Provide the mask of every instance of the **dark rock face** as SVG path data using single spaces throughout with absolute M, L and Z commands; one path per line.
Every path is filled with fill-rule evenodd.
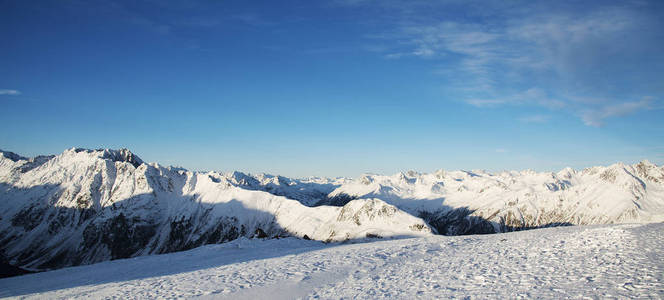
M 20 171 L 21 173 L 25 173 L 31 170 L 40 166 L 55 157 L 54 155 L 49 155 L 47 156 L 39 156 L 29 159 L 27 163 L 22 166 L 21 165 Z
M 12 152 L 6 151 L 4 151 L 0 149 L 0 155 L 1 155 L 12 161 L 16 162 L 20 160 L 26 160 L 28 159 L 24 157 Z
M 113 150 L 108 150 L 100 149 L 96 151 L 103 151 L 102 159 L 108 159 L 114 162 L 125 162 L 129 163 L 135 167 L 137 167 L 144 163 L 140 158 L 127 149 Z
M 146 247 L 151 238 L 156 234 L 156 225 L 145 224 L 140 220 L 128 220 L 121 212 L 119 215 L 105 222 L 99 227 L 92 229 L 97 232 L 106 233 L 100 237 L 99 241 L 107 247 L 111 252 L 112 259 L 125 258 L 131 257 L 133 254 Z
M 528 223 L 521 219 L 509 213 L 499 219 L 502 220 L 498 223 L 491 222 L 480 216 L 473 215 L 474 211 L 467 208 L 460 208 L 456 209 L 441 210 L 434 212 L 422 211 L 417 215 L 427 222 L 433 228 L 437 230 L 438 234 L 447 235 L 460 235 L 500 233 L 524 230 L 557 226 L 569 226 L 574 224 L 566 222 L 557 222 L 538 224 Z
M 3 278 L 17 276 L 31 273 L 35 273 L 9 264 L 4 262 L 0 262 L 0 278 Z
M 8 256 L 13 265 L 24 266 L 39 270 L 54 269 L 63 267 L 131 257 L 143 254 L 160 254 L 186 250 L 207 244 L 227 242 L 242 236 L 264 238 L 282 236 L 288 236 L 287 232 L 279 229 L 273 222 L 259 223 L 257 228 L 248 228 L 235 217 L 211 217 L 207 214 L 171 218 L 161 222 L 157 220 L 129 217 L 121 211 L 109 218 L 103 216 L 111 210 L 97 211 L 89 209 L 55 209 L 51 210 L 32 207 L 22 211 L 11 220 L 13 225 L 22 230 L 2 233 L 0 251 L 9 252 L 13 244 L 34 232 L 39 239 L 34 240 L 28 250 Z M 49 238 L 67 231 L 70 236 L 58 245 L 48 245 Z M 40 223 L 45 229 L 39 233 Z
M 317 202 L 316 202 L 314 206 L 321 206 L 323 205 L 336 206 L 340 207 L 345 205 L 349 202 L 356 199 L 357 198 L 346 194 L 344 194 L 343 193 L 333 197 L 326 197 L 328 196 L 323 197 Z
M 46 211 L 46 208 L 34 205 L 22 210 L 11 218 L 11 222 L 12 226 L 17 226 L 22 227 L 26 231 L 31 231 L 41 223 Z
M 268 236 L 261 228 L 257 228 L 255 232 L 255 233 L 254 237 L 259 238 L 267 238 Z
M 479 217 L 472 216 L 472 211 L 466 208 L 461 208 L 457 209 L 443 210 L 435 212 L 422 211 L 419 213 L 419 217 L 426 221 L 431 227 L 437 230 L 438 234 L 447 235 L 489 234 L 497 232 L 491 222 Z

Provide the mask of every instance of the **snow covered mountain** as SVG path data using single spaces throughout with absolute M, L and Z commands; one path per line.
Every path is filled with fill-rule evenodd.
M 327 202 L 340 205 L 351 199 L 368 198 L 378 198 L 415 215 L 422 217 L 442 234 L 490 233 L 566 224 L 574 225 L 664 221 L 664 167 L 659 167 L 646 160 L 634 165 L 616 164 L 606 167 L 594 167 L 578 171 L 567 168 L 557 173 L 538 173 L 533 171 L 507 172 L 492 174 L 482 171 L 438 171 L 431 174 L 422 174 L 412 171 L 391 176 L 367 175 L 345 183 L 328 195 Z
M 8 264 L 37 270 L 92 263 L 106 260 L 185 250 L 206 244 L 225 242 L 242 237 L 274 237 L 293 236 L 324 241 L 334 241 L 377 236 L 490 233 L 566 224 L 588 224 L 655 221 L 664 219 L 664 169 L 645 161 L 635 165 L 616 164 L 608 167 L 595 167 L 579 171 L 565 169 L 557 173 L 539 173 L 528 171 L 493 174 L 479 171 L 438 171 L 431 174 L 421 174 L 412 171 L 391 176 L 365 175 L 355 179 L 297 179 L 261 174 L 198 172 L 146 163 L 128 150 L 99 150 L 69 149 L 59 155 L 28 158 L 9 152 L 0 152 L 0 254 Z
M 112 259 L 185 250 L 206 244 L 228 241 L 241 237 L 272 237 L 291 236 L 327 241 L 338 241 L 375 236 L 412 235 L 430 235 L 432 231 L 424 221 L 378 199 L 358 199 L 340 207 L 327 206 L 309 207 L 279 194 L 287 194 L 302 201 L 331 189 L 324 183 L 315 183 L 316 188 L 308 188 L 314 180 L 298 181 L 264 175 L 250 177 L 240 173 L 222 174 L 212 172 L 202 173 L 144 163 L 128 150 L 94 150 L 70 149 L 57 156 L 41 156 L 29 159 L 4 151 L 0 159 L 0 250 L 9 264 L 33 269 L 44 269 L 92 263 Z

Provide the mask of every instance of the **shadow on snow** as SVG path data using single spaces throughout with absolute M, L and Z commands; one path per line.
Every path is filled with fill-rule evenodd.
M 241 202 L 234 200 L 224 203 L 201 203 L 196 195 L 172 194 L 161 197 L 155 194 L 141 194 L 103 207 L 99 202 L 101 198 L 92 191 L 90 197 L 76 198 L 78 208 L 58 207 L 53 205 L 65 190 L 58 185 L 42 185 L 23 189 L 0 182 L 1 203 L 0 242 L 1 266 L 20 274 L 22 269 L 11 269 L 19 266 L 34 270 L 60 269 L 44 274 L 31 274 L 0 280 L 0 296 L 17 296 L 93 284 L 99 284 L 161 276 L 210 268 L 241 262 L 277 257 L 311 251 L 334 245 L 311 241 L 268 240 L 263 251 L 253 250 L 251 258 L 241 249 L 221 245 L 200 247 L 204 245 L 225 243 L 240 238 L 280 238 L 293 235 L 277 224 L 274 216 L 267 212 L 246 208 Z M 441 209 L 435 212 L 421 211 L 418 215 L 440 234 L 450 235 L 494 233 L 527 229 L 531 227 L 516 227 L 499 224 L 497 232 L 494 222 L 472 215 L 473 211 L 466 208 L 451 208 L 441 204 Z M 353 198 L 343 195 L 337 198 L 325 199 L 316 205 L 343 206 Z M 153 255 L 190 250 L 166 257 Z M 107 261 L 130 258 L 132 263 Z M 18 204 L 17 199 L 27 199 L 33 200 Z M 17 282 L 23 288 L 12 288 Z M 167 266 L 159 266 L 166 259 Z M 81 266 L 98 263 L 94 266 Z M 566 223 L 553 225 L 572 225 Z M 176 187 L 173 191 L 182 191 Z

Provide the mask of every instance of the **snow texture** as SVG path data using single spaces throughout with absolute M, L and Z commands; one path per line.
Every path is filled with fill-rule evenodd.
M 0 279 L 0 296 L 32 299 L 99 298 L 116 299 L 177 298 L 226 299 L 292 299 L 296 298 L 355 299 L 395 298 L 400 299 L 429 298 L 545 298 L 550 299 L 573 298 L 640 298 L 661 299 L 664 295 L 664 223 L 641 225 L 632 224 L 559 227 L 490 235 L 458 236 L 435 236 L 368 242 L 327 244 L 293 238 L 275 239 L 240 239 L 220 245 L 208 245 L 184 252 L 124 259 L 4 279 Z

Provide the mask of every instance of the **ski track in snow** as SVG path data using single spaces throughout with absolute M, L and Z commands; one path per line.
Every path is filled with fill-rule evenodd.
M 442 297 L 477 298 L 648 298 L 661 299 L 664 295 L 664 222 L 644 225 L 609 225 L 549 228 L 501 234 L 466 236 L 440 236 L 341 244 L 325 244 L 291 238 L 275 240 L 254 240 L 242 239 L 219 245 L 210 245 L 184 252 L 120 260 L 4 279 L 0 280 L 0 296 L 34 299 L 71 298 L 145 299 L 150 298 L 251 299 L 338 298 L 438 298 Z

